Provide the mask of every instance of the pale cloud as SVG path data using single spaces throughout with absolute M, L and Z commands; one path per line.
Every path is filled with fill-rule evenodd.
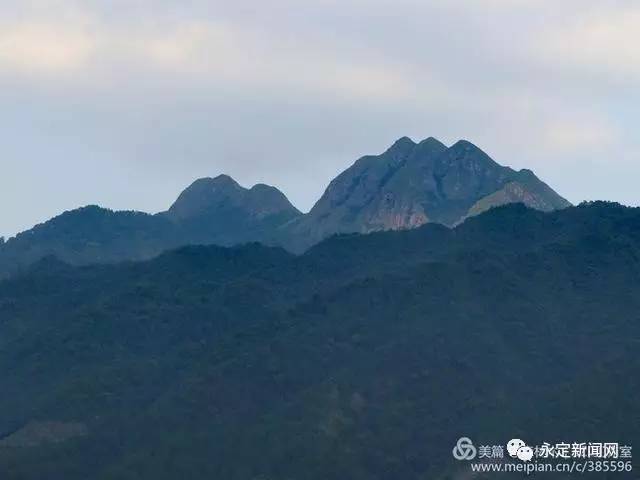
M 551 153 L 568 154 L 589 154 L 600 153 L 610 149 L 622 140 L 620 132 L 610 123 L 598 118 L 571 118 L 560 120 L 553 120 L 544 126 L 542 138 L 545 146 Z
M 132 87 L 148 82 L 149 75 L 172 75 L 186 82 L 267 90 L 296 91 L 309 94 L 331 94 L 344 97 L 374 98 L 378 101 L 408 99 L 421 93 L 411 77 L 392 61 L 345 56 L 332 41 L 326 45 L 305 44 L 305 38 L 295 42 L 274 32 L 265 33 L 247 26 L 222 21 L 184 20 L 173 22 L 109 23 L 90 12 L 76 12 L 72 19 L 55 20 L 54 18 L 10 25 L 0 30 L 0 71 L 7 75 L 30 75 L 37 81 L 43 74 L 64 77 L 66 88 L 74 85 L 85 89 L 93 85 L 103 90 L 111 82 L 118 85 L 124 80 Z M 421 88 L 431 86 L 430 91 L 435 91 L 435 86 L 422 83 Z
M 640 10 L 640 6 L 635 6 L 613 9 L 597 9 L 585 15 L 578 15 L 567 22 L 542 33 L 539 51 L 546 62 L 579 70 L 586 74 L 597 74 L 607 76 L 616 80 L 636 82 L 640 81 Z
M 0 71 L 14 70 L 21 73 L 32 73 L 36 75 L 44 73 L 69 73 L 76 72 L 87 64 L 96 48 L 96 39 L 84 29 L 73 26 L 50 23 L 26 22 L 0 30 Z
M 294 90 L 304 93 L 332 93 L 338 95 L 397 100 L 418 94 L 418 90 L 409 76 L 400 71 L 401 67 L 389 62 L 383 63 L 374 61 L 346 59 L 338 51 L 299 43 L 293 45 L 276 35 L 266 35 L 239 26 L 219 23 L 193 22 L 178 27 L 164 34 L 152 33 L 138 39 L 138 52 L 151 68 L 159 68 L 168 73 L 184 76 L 203 76 L 208 81 L 252 88 Z

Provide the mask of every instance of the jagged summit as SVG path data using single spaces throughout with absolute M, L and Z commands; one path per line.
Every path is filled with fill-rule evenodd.
M 230 176 L 226 174 L 221 174 L 213 178 L 207 177 L 195 181 L 197 182 L 199 181 L 204 184 L 208 184 L 222 188 L 241 189 L 245 189 L 237 181 Z
M 403 136 L 397 140 L 391 145 L 387 151 L 387 153 L 392 152 L 402 152 L 413 148 L 416 144 L 412 139 L 406 136 Z
M 421 141 L 420 141 L 418 145 L 424 146 L 428 146 L 434 148 L 446 148 L 446 147 L 442 142 L 437 139 L 433 137 L 429 137 L 425 139 Z
M 368 232 L 380 230 L 413 228 L 428 222 L 434 222 L 453 227 L 470 216 L 505 203 L 522 202 L 531 207 L 547 211 L 571 205 L 531 173 L 521 173 L 497 163 L 486 153 L 469 141 L 461 139 L 449 148 L 431 136 L 417 143 L 407 137 L 402 137 L 382 154 L 363 157 L 333 180 L 321 198 L 307 215 L 298 219 L 292 227 L 293 250 L 302 250 L 334 233 Z

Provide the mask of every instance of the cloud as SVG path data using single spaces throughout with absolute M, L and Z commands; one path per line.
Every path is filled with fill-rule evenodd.
M 564 24 L 542 33 L 539 47 L 541 56 L 546 63 L 563 64 L 567 68 L 577 69 L 585 74 L 596 74 L 620 81 L 637 83 L 640 79 L 640 18 L 640 7 L 636 5 L 630 7 L 611 9 L 597 9 L 586 14 L 577 16 Z
M 0 30 L 0 71 L 15 70 L 21 73 L 32 73 L 36 75 L 43 73 L 69 73 L 77 71 L 85 65 L 91 57 L 96 47 L 96 43 L 92 35 L 83 29 L 73 26 L 50 23 L 26 22 Z
M 543 143 L 550 152 L 561 154 L 579 154 L 586 155 L 605 151 L 613 147 L 622 140 L 620 132 L 609 122 L 596 118 L 569 118 L 560 120 L 554 120 L 545 125 L 542 137 Z
M 121 85 L 124 81 L 133 87 L 147 83 L 151 77 L 173 76 L 186 84 L 194 83 L 264 90 L 296 91 L 309 94 L 328 94 L 340 97 L 373 98 L 379 101 L 405 99 L 419 92 L 409 75 L 388 59 L 382 60 L 365 55 L 344 55 L 339 44 L 332 42 L 315 44 L 304 38 L 291 38 L 273 31 L 265 32 L 251 26 L 223 20 L 185 19 L 132 22 L 108 20 L 91 11 L 77 10 L 61 19 L 50 12 L 21 23 L 10 23 L 0 30 L 0 71 L 6 75 L 29 76 L 38 82 L 42 75 L 57 76 L 64 86 L 95 87 L 103 89 L 110 84 Z
M 158 68 L 167 73 L 195 78 L 199 76 L 216 83 L 226 83 L 249 88 L 295 90 L 311 94 L 324 92 L 343 96 L 370 97 L 378 100 L 406 98 L 415 92 L 412 81 L 390 62 L 382 63 L 365 59 L 341 58 L 338 48 L 329 50 L 304 44 L 304 38 L 295 44 L 275 35 L 268 35 L 235 25 L 207 22 L 194 22 L 181 25 L 161 35 L 155 32 L 139 38 L 137 42 L 139 56 L 152 68 Z

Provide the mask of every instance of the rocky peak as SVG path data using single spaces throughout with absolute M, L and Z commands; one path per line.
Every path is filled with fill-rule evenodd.
M 222 185 L 226 185 L 235 187 L 239 187 L 239 185 L 233 178 L 226 174 L 221 174 L 217 176 L 211 179 L 210 179 L 214 185 L 215 184 Z M 209 180 L 206 177 L 205 180 Z
M 335 178 L 329 185 L 322 196 L 309 213 L 309 217 L 324 216 L 340 209 L 352 210 L 361 208 L 370 202 L 372 198 L 389 180 L 393 175 L 403 164 L 417 145 L 408 137 L 402 137 L 384 152 L 378 155 L 368 155 L 361 158 Z
M 416 143 L 408 137 L 404 136 L 394 142 L 382 155 L 388 158 L 392 158 L 396 159 L 405 157 L 416 147 Z
M 433 137 L 429 137 L 419 142 L 418 146 L 423 149 L 427 149 L 432 150 L 434 149 L 443 150 L 447 148 L 444 144 L 435 138 Z
M 441 156 L 441 166 L 445 168 L 459 167 L 479 169 L 500 169 L 504 168 L 494 161 L 491 157 L 478 147 L 470 142 L 465 140 L 460 140 L 448 149 L 445 155 Z
M 460 140 L 449 148 L 433 137 L 428 137 L 417 144 L 408 137 L 402 137 L 381 154 L 362 157 L 334 179 L 309 214 L 302 217 L 292 226 L 294 236 L 304 239 L 294 249 L 300 250 L 334 233 L 367 232 L 379 230 L 411 228 L 430 222 L 453 226 L 479 211 L 505 203 L 522 202 L 534 208 L 547 210 L 567 206 L 567 202 L 528 171 L 518 172 L 497 163 L 487 154 L 469 141 Z

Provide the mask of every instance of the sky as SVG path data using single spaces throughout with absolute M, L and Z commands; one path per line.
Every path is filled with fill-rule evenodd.
M 475 143 L 501 164 L 531 170 L 572 202 L 604 198 L 630 205 L 640 205 L 640 48 L 640 3 L 636 0 L 137 0 L 0 0 L 0 235 L 10 236 L 64 211 L 89 204 L 151 212 L 163 211 L 196 178 L 227 173 L 246 187 L 262 182 L 279 187 L 299 209 L 307 212 L 335 176 L 362 155 L 379 153 L 405 134 L 417 141 L 431 135 L 450 145 L 463 138 Z

